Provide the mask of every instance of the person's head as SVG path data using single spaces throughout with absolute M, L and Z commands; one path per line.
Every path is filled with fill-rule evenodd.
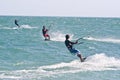
M 64 37 L 67 39 L 71 38 L 70 37 L 68 34 Z
M 43 26 L 43 29 L 45 29 L 45 26 Z

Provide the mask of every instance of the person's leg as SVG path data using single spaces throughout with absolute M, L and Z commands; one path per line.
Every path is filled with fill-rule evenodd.
M 50 40 L 50 36 L 47 34 L 46 33 L 45 37 Z
M 71 54 L 72 53 L 78 56 L 79 57 L 81 62 L 85 61 L 84 60 L 82 57 L 82 56 L 79 50 L 78 50 L 74 48 L 74 49 L 71 50 Z
M 48 37 L 44 36 L 45 40 L 47 40 L 47 38 Z
M 50 41 L 50 36 L 48 34 L 48 38 Z
M 77 54 L 78 58 L 79 57 L 81 62 L 83 62 L 83 58 L 82 58 L 81 54 Z

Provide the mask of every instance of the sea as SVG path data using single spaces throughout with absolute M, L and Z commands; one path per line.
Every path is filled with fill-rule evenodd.
M 65 17 L 39 16 L 0 16 L 0 80 L 120 80 L 120 18 L 100 17 Z M 82 56 L 87 58 L 84 62 L 80 62 L 79 58 L 76 56 L 71 54 L 66 47 L 64 43 L 66 34 L 70 34 L 70 40 L 74 42 L 78 39 L 80 44 L 74 44 L 76 45 L 72 46 L 80 51 Z M 49 30 L 48 34 L 50 35 L 51 39 L 50 41 L 45 41 L 43 36 L 42 33 L 42 29 L 44 25 Z M 18 20 L 18 25 L 19 23 L 20 27 L 17 27 L 14 22 L 15 19 Z

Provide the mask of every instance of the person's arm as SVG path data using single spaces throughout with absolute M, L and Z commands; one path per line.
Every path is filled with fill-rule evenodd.
M 46 33 L 47 32 L 50 30 L 46 29 Z
M 70 41 L 71 44 L 77 44 L 78 42 L 79 41 L 73 42 Z

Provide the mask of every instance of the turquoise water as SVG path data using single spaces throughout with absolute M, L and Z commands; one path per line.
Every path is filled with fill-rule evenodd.
M 0 79 L 3 80 L 57 80 L 110 80 L 119 80 L 120 78 L 120 25 L 120 18 L 101 18 L 69 17 L 30 17 L 20 16 L 22 17 L 16 16 L 0 16 Z M 82 63 L 81 63 L 77 57 L 72 55 L 69 52 L 65 46 L 64 42 L 65 38 L 63 37 L 67 34 L 70 34 L 71 36 L 70 40 L 74 41 L 79 38 L 82 37 L 84 38 L 79 41 L 84 43 L 82 44 L 75 45 L 73 46 L 80 50 L 83 56 L 87 56 L 86 62 Z M 51 37 L 51 41 L 44 41 L 44 39 L 42 35 L 42 26 L 45 25 L 50 29 L 49 33 Z M 14 23 L 15 18 L 16 18 L 21 26 L 19 29 Z

